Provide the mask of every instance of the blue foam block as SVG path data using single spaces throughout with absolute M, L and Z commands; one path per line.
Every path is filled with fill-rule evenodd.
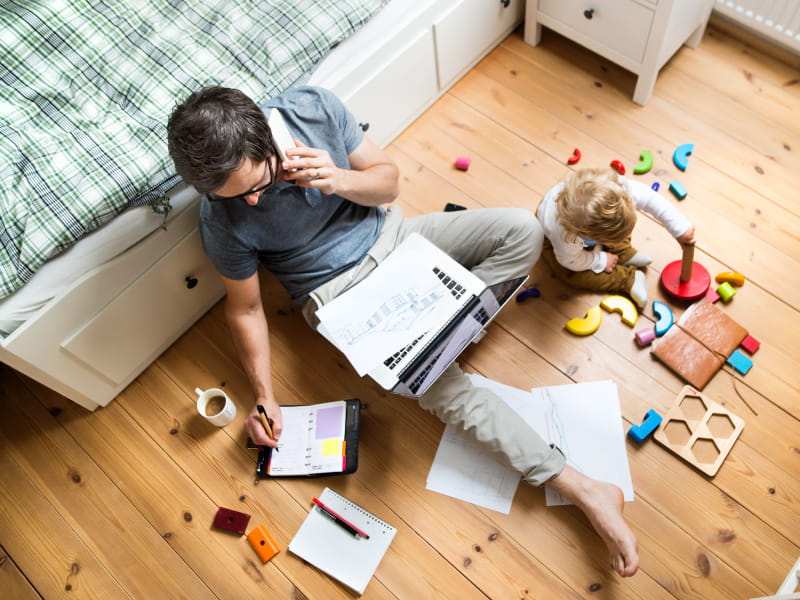
M 665 304 L 655 300 L 652 305 L 653 312 L 658 317 L 658 321 L 655 324 L 655 332 L 657 336 L 663 335 L 673 325 L 674 319 L 671 309 Z
M 655 431 L 662 421 L 662 418 L 654 409 L 649 409 L 646 414 L 643 423 L 640 425 L 635 425 L 631 426 L 628 432 L 629 437 L 630 437 L 638 443 L 640 443 Z
M 734 368 L 735 370 L 744 375 L 748 372 L 753 365 L 753 361 L 737 349 L 728 358 L 726 362 Z
M 669 188 L 672 193 L 680 200 L 684 199 L 688 193 L 684 187 L 679 181 L 675 180 L 675 181 L 671 182 Z

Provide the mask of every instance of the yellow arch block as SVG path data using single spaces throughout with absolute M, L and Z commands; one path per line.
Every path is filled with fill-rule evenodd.
M 576 335 L 584 336 L 594 333 L 600 326 L 602 319 L 602 312 L 599 306 L 595 306 L 588 311 L 585 318 L 578 318 L 572 319 L 566 323 L 565 328 L 570 332 Z
M 629 299 L 619 295 L 613 295 L 604 299 L 600 305 L 609 312 L 617 312 L 621 314 L 621 320 L 631 327 L 634 327 L 638 318 L 638 312 L 634 304 Z
M 735 286 L 741 286 L 744 284 L 745 280 L 744 276 L 737 272 L 729 271 L 717 274 L 715 277 L 716 282 L 719 283 L 727 282 Z

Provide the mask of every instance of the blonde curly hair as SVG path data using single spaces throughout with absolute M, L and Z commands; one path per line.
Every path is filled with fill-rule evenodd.
M 637 217 L 635 205 L 626 188 L 613 170 L 586 168 L 575 172 L 565 180 L 563 189 L 556 198 L 557 217 L 565 230 L 565 237 L 576 237 L 587 238 L 599 243 L 609 245 L 622 242 L 629 238 L 635 225 Z

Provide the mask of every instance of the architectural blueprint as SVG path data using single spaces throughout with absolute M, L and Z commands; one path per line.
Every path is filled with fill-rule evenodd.
M 480 293 L 486 287 L 482 281 L 430 242 L 415 232 L 405 240 L 363 280 L 318 310 L 316 314 L 320 321 L 319 331 L 345 355 L 359 374 L 363 376 L 375 366 L 424 336 L 435 334 L 472 296 Z

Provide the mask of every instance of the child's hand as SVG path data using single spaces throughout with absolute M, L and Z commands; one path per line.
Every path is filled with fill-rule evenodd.
M 695 231 L 694 226 L 690 226 L 690 228 L 683 234 L 677 238 L 677 241 L 683 245 L 695 245 L 695 239 L 694 235 Z
M 618 255 L 606 252 L 607 261 L 606 266 L 604 270 L 606 272 L 612 272 L 616 265 L 619 259 Z

